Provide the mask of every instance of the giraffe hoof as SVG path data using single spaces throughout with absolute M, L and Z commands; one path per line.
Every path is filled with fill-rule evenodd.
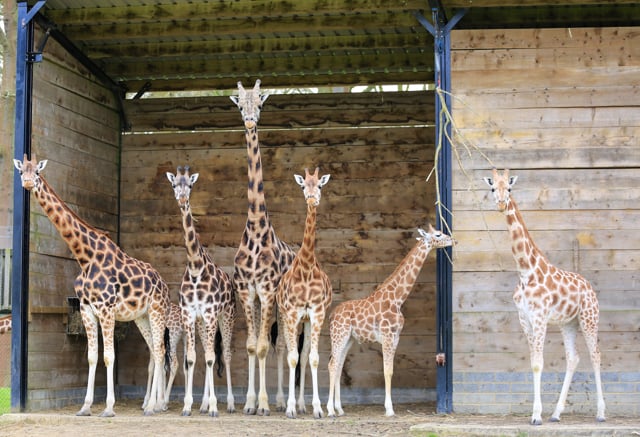
M 181 416 L 186 417 L 192 416 L 191 415 L 191 411 L 185 410 L 183 410 L 181 414 Z
M 596 421 L 602 423 L 602 422 L 606 422 L 606 418 L 603 416 L 601 417 L 596 417 Z
M 91 412 L 90 409 L 82 409 L 76 413 L 76 416 L 82 416 L 84 417 L 91 416 Z
M 235 413 L 235 407 L 231 406 L 229 407 L 227 407 L 227 413 L 231 413 L 230 414 Z
M 209 416 L 212 417 L 218 417 L 219 415 L 218 411 L 213 411 L 209 413 Z
M 286 416 L 290 419 L 296 419 L 296 415 L 295 411 L 287 411 Z
M 322 419 L 323 417 L 323 412 L 321 411 L 316 411 L 318 412 L 314 412 L 314 418 L 317 419 Z
M 255 415 L 257 414 L 257 410 L 254 408 L 247 408 L 245 407 L 243 411 L 244 414 L 247 415 Z
M 112 411 L 105 410 L 98 416 L 101 417 L 114 417 L 115 415 L 116 414 Z
M 531 425 L 537 426 L 542 425 L 542 420 L 540 419 L 532 419 L 531 421 Z
M 555 423 L 560 422 L 560 419 L 561 418 L 557 417 L 552 416 L 551 418 L 550 416 L 549 422 L 551 422 Z
M 257 415 L 262 416 L 269 416 L 270 414 L 270 410 L 267 408 L 259 408 L 257 411 Z
M 143 415 L 148 417 L 150 416 L 154 416 L 154 414 L 155 414 L 153 410 L 147 411 L 146 409 L 143 413 Z M 111 417 L 109 416 L 104 416 L 107 417 Z
M 286 406 L 281 405 L 277 405 L 279 406 L 276 406 L 276 411 L 278 412 L 282 412 L 286 411 Z

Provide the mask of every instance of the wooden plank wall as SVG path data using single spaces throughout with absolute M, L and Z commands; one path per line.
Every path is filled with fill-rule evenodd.
M 62 199 L 82 217 L 95 226 L 116 236 L 118 227 L 118 167 L 120 132 L 116 102 L 111 92 L 96 80 L 51 37 L 45 46 L 43 62 L 34 65 L 33 151 L 38 160 L 47 159 L 48 163 L 42 174 Z M 80 268 L 62 239 L 32 195 L 31 213 L 29 295 L 30 307 L 28 381 L 30 394 L 29 407 L 36 409 L 49 406 L 46 402 L 57 397 L 33 394 L 37 392 L 58 391 L 86 386 L 88 367 L 86 353 L 86 338 L 65 335 L 68 296 L 74 296 L 73 282 Z M 106 384 L 105 371 L 97 371 L 96 385 Z
M 638 285 L 640 266 L 640 139 L 640 36 L 635 28 L 573 29 L 542 29 L 453 31 L 452 36 L 452 75 L 455 121 L 472 154 L 461 154 L 464 171 L 454 164 L 454 229 L 459 243 L 455 258 L 454 289 L 455 372 L 529 372 L 529 352 L 511 297 L 517 279 L 503 214 L 498 213 L 482 176 L 489 176 L 491 167 L 508 168 L 519 178 L 513 192 L 534 240 L 556 266 L 582 273 L 597 290 L 601 307 L 600 340 L 603 372 L 636 372 L 639 358 L 640 296 Z M 561 335 L 553 328 L 546 339 L 545 370 L 563 372 L 565 366 Z M 578 341 L 582 359 L 578 371 L 590 372 L 591 367 L 583 340 Z
M 319 166 L 321 174 L 332 174 L 318 210 L 317 257 L 333 282 L 334 306 L 344 300 L 366 296 L 389 275 L 415 242 L 416 228 L 434 221 L 434 184 L 425 180 L 433 165 L 433 92 L 427 92 L 369 94 L 271 95 L 263 106 L 259 129 L 268 210 L 279 238 L 294 245 L 301 242 L 306 212 L 302 194 L 292 175 Z M 218 265 L 232 274 L 233 260 L 246 219 L 247 158 L 243 127 L 237 107 L 226 97 L 147 99 L 126 102 L 126 111 L 133 128 L 123 139 L 122 170 L 122 245 L 130 254 L 153 263 L 170 285 L 175 302 L 186 260 L 180 213 L 165 172 L 175 172 L 177 165 L 188 165 L 200 175 L 192 193 L 192 205 L 200 236 Z M 431 256 L 405 309 L 406 324 L 395 361 L 394 387 L 435 387 L 435 373 L 429 357 L 435 353 L 435 258 Z M 354 346 L 345 367 L 350 385 L 355 388 L 384 387 L 380 346 Z M 145 384 L 148 355 L 139 353 L 143 345 L 138 337 L 138 344 L 126 340 L 121 349 L 120 384 Z M 235 331 L 233 365 L 233 387 L 246 387 L 247 381 L 244 314 L 238 304 L 239 318 Z M 328 386 L 327 364 L 330 352 L 327 323 L 321 340 L 320 387 Z M 268 360 L 268 377 L 275 387 L 275 356 Z M 198 356 L 196 384 L 201 384 L 204 365 Z M 261 87 L 270 86 L 266 77 Z M 184 384 L 180 375 L 176 384 Z

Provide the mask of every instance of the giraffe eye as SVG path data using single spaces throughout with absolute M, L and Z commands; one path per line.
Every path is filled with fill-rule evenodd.
M 494 193 L 495 192 L 495 188 L 491 188 L 491 192 Z

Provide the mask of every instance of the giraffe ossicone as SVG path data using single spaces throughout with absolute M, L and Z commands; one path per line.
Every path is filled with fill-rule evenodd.
M 519 280 L 514 292 L 513 299 L 518 311 L 519 320 L 528 342 L 533 375 L 534 397 L 531 425 L 542 425 L 541 378 L 544 363 L 543 350 L 548 323 L 560 326 L 564 343 L 566 359 L 566 372 L 558 402 L 550 420 L 558 422 L 564 409 L 572 378 L 579 361 L 576 340 L 578 329 L 582 331 L 589 351 L 595 379 L 597 396 L 597 421 L 605 421 L 605 403 L 602 390 L 600 371 L 601 360 L 598 339 L 599 306 L 596 294 L 589 282 L 579 274 L 563 270 L 552 265 L 533 241 L 511 192 L 518 176 L 509 176 L 509 169 L 500 174 L 494 167 L 491 177 L 483 178 L 491 189 L 498 210 L 505 214 L 509 230 L 513 255 L 519 276 Z
M 385 382 L 385 416 L 394 416 L 394 412 L 391 397 L 391 385 L 394 357 L 404 323 L 404 317 L 402 313 L 402 306 L 410 294 L 425 261 L 431 249 L 444 248 L 457 244 L 453 238 L 435 229 L 429 224 L 428 232 L 419 228 L 417 242 L 396 268 L 374 292 L 365 298 L 342 302 L 332 311 L 329 322 L 331 343 L 331 358 L 328 366 L 330 379 L 329 384 L 329 398 L 327 404 L 327 413 L 329 417 L 342 416 L 344 412 L 342 407 L 340 393 L 340 380 L 347 353 L 354 342 L 363 343 L 381 343 L 383 356 L 383 370 Z
M 113 408 L 115 402 L 113 369 L 115 360 L 114 339 L 115 321 L 134 321 L 140 330 L 153 356 L 154 366 L 150 396 L 143 414 L 150 415 L 164 408 L 164 373 L 165 349 L 164 338 L 166 313 L 169 308 L 169 293 L 167 285 L 156 270 L 149 264 L 129 256 L 104 233 L 93 227 L 83 220 L 60 199 L 41 174 L 47 164 L 47 160 L 37 162 L 34 155 L 30 161 L 25 153 L 23 161 L 14 160 L 14 164 L 20 175 L 22 186 L 33 194 L 43 210 L 69 248 L 82 270 L 73 283 L 75 292 L 80 301 L 80 311 L 87 336 L 89 370 L 86 395 L 83 406 L 77 415 L 84 416 L 90 415 L 94 396 L 95 373 L 98 360 L 98 327 L 102 331 L 104 350 L 104 361 L 107 372 L 107 386 L 106 407 L 100 416 L 111 417 L 115 415 Z

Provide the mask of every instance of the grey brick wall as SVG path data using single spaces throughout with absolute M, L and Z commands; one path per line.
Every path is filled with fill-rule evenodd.
M 495 414 L 531 414 L 533 398 L 532 372 L 499 373 L 495 372 L 455 372 L 453 378 L 453 399 L 454 411 L 460 413 Z M 611 372 L 602 372 L 602 380 L 607 416 L 640 416 L 640 371 L 623 373 Z M 576 413 L 590 415 L 596 413 L 596 392 L 592 372 L 576 372 L 570 388 L 564 414 Z M 564 377 L 564 372 L 543 372 L 542 385 L 543 418 L 551 415 L 558 399 Z

